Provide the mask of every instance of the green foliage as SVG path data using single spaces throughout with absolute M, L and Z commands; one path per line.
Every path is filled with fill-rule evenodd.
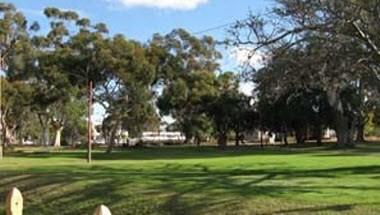
M 217 81 L 215 73 L 218 68 L 217 60 L 221 57 L 219 52 L 215 49 L 215 42 L 209 37 L 198 38 L 194 36 L 182 29 L 176 29 L 166 36 L 154 35 L 148 52 L 150 61 L 157 63 L 156 67 L 156 79 L 153 83 L 160 84 L 163 89 L 162 95 L 158 98 L 157 105 L 163 115 L 170 115 L 177 120 L 176 124 L 185 135 L 188 143 L 193 138 L 202 139 L 202 137 L 210 135 L 211 129 L 209 120 L 206 115 L 205 106 L 218 92 Z
M 240 137 L 244 132 L 251 131 L 258 125 L 258 118 L 256 113 L 251 105 L 251 98 L 239 92 L 239 81 L 235 75 L 229 71 L 218 76 L 217 81 L 218 92 L 213 99 L 208 101 L 203 105 L 207 107 L 207 114 L 213 122 L 215 129 L 215 135 L 218 140 L 218 144 L 221 146 L 226 146 L 228 139 L 228 134 L 233 131 L 235 134 L 236 144 L 239 144 Z
M 333 121 L 333 128 L 337 131 L 338 145 L 352 145 L 354 133 L 362 128 L 366 117 L 373 107 L 373 103 L 379 92 L 380 80 L 378 64 L 380 53 L 377 46 L 379 42 L 376 36 L 380 30 L 375 23 L 379 21 L 378 13 L 372 8 L 378 8 L 378 1 L 354 1 L 350 0 L 336 1 L 304 1 L 278 0 L 269 16 L 256 16 L 251 13 L 247 20 L 237 23 L 231 30 L 231 43 L 236 46 L 250 48 L 250 55 L 263 53 L 268 57 L 264 68 L 259 71 L 253 70 L 246 71 L 260 84 L 258 91 L 266 95 L 269 100 L 276 101 L 282 97 L 296 97 L 300 91 L 305 95 L 316 90 L 321 91 L 323 96 L 327 98 L 328 105 L 331 110 Z M 298 100 L 299 107 L 307 112 L 302 106 L 310 106 Z M 323 121 L 324 117 L 318 117 Z M 311 121 L 313 117 L 307 117 Z
M 29 135 L 33 135 L 36 133 L 27 134 L 28 126 L 28 119 L 32 118 L 31 113 L 30 105 L 32 102 L 33 87 L 32 89 L 29 85 L 19 81 L 17 82 L 10 82 L 3 78 L 1 78 L 2 95 L 1 110 L 2 113 L 1 118 L 1 124 L 4 129 L 2 131 L 7 145 L 17 143 L 16 139 L 18 135 L 20 137 Z
M 205 112 L 207 103 L 214 97 L 217 95 L 216 80 L 214 73 L 199 71 L 201 72 L 196 72 L 186 75 L 186 77 L 173 80 L 169 86 L 165 88 L 162 94 L 159 98 L 157 104 L 163 114 L 169 114 L 175 118 L 178 122 L 182 131 L 184 132 L 187 137 L 188 141 L 193 137 L 206 135 L 211 130 L 210 125 L 206 118 Z M 200 134 L 203 130 L 204 134 Z

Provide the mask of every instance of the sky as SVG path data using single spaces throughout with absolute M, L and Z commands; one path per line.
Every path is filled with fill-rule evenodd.
M 111 34 L 122 33 L 128 38 L 144 42 L 148 41 L 154 33 L 158 33 L 165 34 L 176 28 L 183 28 L 190 32 L 200 36 L 207 34 L 212 36 L 218 40 L 223 40 L 228 36 L 224 27 L 222 28 L 206 31 L 210 29 L 246 18 L 249 11 L 256 13 L 264 13 L 274 3 L 270 0 L 9 0 L 6 2 L 11 2 L 20 10 L 32 21 L 38 21 L 42 26 L 42 31 L 48 31 L 47 23 L 43 13 L 44 8 L 49 7 L 55 7 L 66 10 L 72 10 L 78 12 L 79 15 L 90 18 L 94 22 L 103 22 L 107 24 Z M 222 69 L 227 70 L 233 69 L 234 59 L 229 56 L 229 53 L 224 53 L 225 56 L 222 62 Z
M 50 6 L 77 11 L 80 15 L 85 16 L 96 22 L 103 22 L 107 24 L 112 33 L 122 33 L 130 38 L 142 41 L 146 41 L 155 33 L 167 33 L 176 28 L 184 28 L 191 32 L 198 32 L 224 24 L 233 22 L 237 20 L 244 19 L 250 10 L 256 13 L 263 13 L 271 4 L 271 0 L 7 0 L 16 5 L 18 9 L 22 10 L 30 19 L 39 21 L 44 20 L 42 11 L 46 7 Z M 225 35 L 222 28 L 219 30 L 211 31 L 206 33 L 222 39 Z
M 256 14 L 263 14 L 274 4 L 272 0 L 7 0 L 6 2 L 13 3 L 17 8 L 23 12 L 30 21 L 38 21 L 41 25 L 41 31 L 48 31 L 48 24 L 43 14 L 44 7 L 56 7 L 65 10 L 72 10 L 77 12 L 81 16 L 86 17 L 91 19 L 93 23 L 102 22 L 107 24 L 111 34 L 123 33 L 127 38 L 137 40 L 141 42 L 146 42 L 151 38 L 154 33 L 158 33 L 165 34 L 176 28 L 183 28 L 192 33 L 198 36 L 207 35 L 213 36 L 216 40 L 224 40 L 228 35 L 226 31 L 227 24 L 240 20 L 245 19 L 250 11 Z M 220 50 L 224 56 L 220 63 L 222 71 L 236 71 L 240 61 L 244 60 L 245 52 L 234 53 L 220 46 Z M 252 89 L 251 83 L 243 83 L 240 90 L 248 94 Z

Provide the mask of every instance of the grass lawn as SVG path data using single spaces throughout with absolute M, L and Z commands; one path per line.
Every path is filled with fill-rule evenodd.
M 348 150 L 336 150 L 328 148 L 278 148 L 266 149 L 252 148 L 228 149 L 224 151 L 214 148 L 168 148 L 130 149 L 116 152 L 111 155 L 106 155 L 99 150 L 94 153 L 94 161 L 92 165 L 85 164 L 85 151 L 64 151 L 45 153 L 27 149 L 12 154 L 0 162 L 0 214 L 4 214 L 4 205 L 6 193 L 15 185 L 24 193 L 24 215 L 54 215 L 59 214 L 74 215 L 91 214 L 97 205 L 102 203 L 109 206 L 114 215 L 139 214 L 282 214 L 303 214 L 307 213 L 322 214 L 380 214 L 380 144 L 367 144 Z

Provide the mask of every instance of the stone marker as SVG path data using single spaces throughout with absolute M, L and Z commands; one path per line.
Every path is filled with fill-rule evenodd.
M 101 205 L 95 210 L 94 215 L 112 215 L 109 209 L 105 205 Z
M 9 193 L 6 200 L 6 215 L 22 215 L 23 209 L 23 198 L 21 193 L 17 188 L 13 188 Z

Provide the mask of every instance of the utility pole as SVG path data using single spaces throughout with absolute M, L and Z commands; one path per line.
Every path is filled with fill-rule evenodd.
M 1 120 L 0 125 L 1 128 L 0 133 L 0 160 L 2 160 L 4 156 L 4 146 L 5 142 L 4 131 L 4 125 L 2 122 L 3 118 L 2 103 L 2 99 L 3 83 L 2 85 L 3 79 L 3 74 L 1 74 L 5 71 L 3 70 L 4 66 L 4 62 L 3 58 L 0 58 L 0 122 Z
M 3 147 L 4 143 L 3 139 L 4 140 L 3 136 L 4 132 L 3 131 L 4 127 L 3 129 L 3 125 L 1 122 L 0 138 L 0 160 L 2 160 L 4 155 L 4 151 Z M 1 121 L 3 116 L 2 113 L 3 115 L 2 108 L 2 77 L 0 74 L 0 119 Z M 2 67 L 0 67 L 0 71 L 2 71 Z
M 92 159 L 92 108 L 93 92 L 92 94 L 93 83 L 90 79 L 88 82 L 88 143 L 87 158 L 87 162 L 90 163 L 91 163 Z

